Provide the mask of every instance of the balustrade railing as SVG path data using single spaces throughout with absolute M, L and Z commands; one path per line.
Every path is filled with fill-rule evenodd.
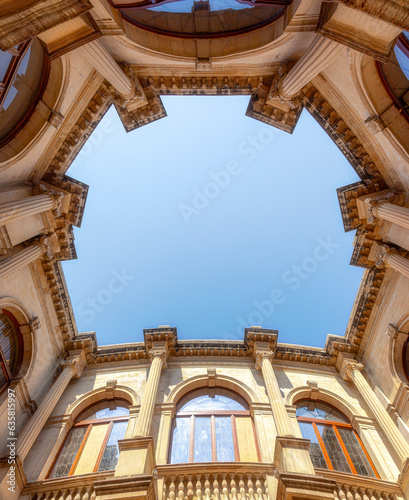
M 96 500 L 96 495 L 93 484 L 97 480 L 99 481 L 113 477 L 113 472 L 89 474 L 78 476 L 72 476 L 29 483 L 23 491 L 21 498 L 25 500 Z
M 358 476 L 346 475 L 341 473 L 321 470 L 316 470 L 316 474 L 333 479 L 336 483 L 336 488 L 334 492 L 334 500 L 404 500 L 404 496 L 398 484 L 392 482 L 356 475 Z
M 267 473 L 273 474 L 273 468 L 262 464 L 219 464 L 191 464 L 180 466 L 158 466 L 158 500 L 268 500 Z

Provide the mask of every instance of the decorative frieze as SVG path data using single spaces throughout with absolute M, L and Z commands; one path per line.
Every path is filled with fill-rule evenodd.
M 88 0 L 42 0 L 34 2 L 21 2 L 13 7 L 12 12 L 5 8 L 0 13 L 0 49 L 5 51 L 47 30 L 64 22 L 77 17 L 91 9 L 93 4 Z
M 366 150 L 364 146 L 350 127 L 341 116 L 333 107 L 312 85 L 308 85 L 303 91 L 303 103 L 305 107 L 314 117 L 338 147 L 362 180 L 367 183 L 369 181 L 387 186 L 384 182 L 377 166 Z

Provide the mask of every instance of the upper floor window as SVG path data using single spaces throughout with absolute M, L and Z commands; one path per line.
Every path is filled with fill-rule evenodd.
M 409 32 L 403 32 L 400 37 L 399 37 L 395 46 L 395 54 L 398 62 L 402 71 L 409 81 Z
M 179 403 L 174 423 L 170 461 L 172 463 L 205 462 L 232 462 L 236 461 L 259 462 L 259 456 L 253 423 L 248 406 L 244 399 L 234 392 L 219 388 L 213 389 L 206 388 L 193 391 L 185 396 Z
M 23 119 L 30 115 L 38 101 L 40 95 L 46 82 L 48 61 L 44 50 L 40 42 L 36 39 L 30 41 L 24 42 L 13 48 L 8 51 L 0 51 L 0 141 L 2 141 L 20 125 Z
M 207 37 L 236 34 L 251 31 L 277 21 L 283 16 L 287 6 L 291 4 L 291 0 L 282 0 L 278 1 L 268 0 L 259 1 L 254 0 L 159 0 L 154 3 L 144 0 L 125 4 L 115 1 L 113 2 L 127 21 L 141 28 L 167 35 L 190 37 Z
M 0 313 L 0 362 L 1 366 L 0 375 L 0 391 L 6 387 L 11 381 L 13 377 L 17 372 L 21 361 L 22 347 L 22 338 L 19 330 L 19 326 L 17 321 L 12 314 L 5 310 Z
M 402 358 L 403 366 L 405 373 L 405 374 L 409 381 L 409 336 L 408 338 L 405 342 L 403 348 L 403 354 Z
M 118 440 L 124 438 L 129 417 L 128 403 L 122 400 L 113 400 L 111 401 L 104 401 L 92 406 L 80 414 L 68 435 L 52 467 L 49 477 L 54 478 L 58 477 L 76 475 L 115 469 L 119 455 Z
M 346 418 L 338 411 L 326 404 L 313 401 L 303 401 L 298 404 L 296 413 L 303 437 L 310 440 L 310 456 L 314 467 L 379 478 L 374 466 L 361 441 Z

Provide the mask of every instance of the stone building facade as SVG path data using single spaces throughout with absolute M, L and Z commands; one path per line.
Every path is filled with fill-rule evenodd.
M 409 500 L 409 104 L 408 56 L 409 4 L 407 0 L 310 0 L 198 2 L 159 0 L 155 3 L 112 0 L 4 0 L 0 6 L 0 386 L 0 498 L 35 500 L 111 500 L 148 498 L 162 500 L 260 500 L 274 499 Z M 94 333 L 78 333 L 60 261 L 76 258 L 72 228 L 81 224 L 89 187 L 65 173 L 108 108 L 114 105 L 127 132 L 166 116 L 160 95 L 174 95 L 249 95 L 247 115 L 291 134 L 304 107 L 309 111 L 342 151 L 361 180 L 337 190 L 345 231 L 356 230 L 351 264 L 365 268 L 345 336 L 329 336 L 324 349 L 279 343 L 277 331 L 253 327 L 243 332 L 243 341 L 179 341 L 176 328 L 164 326 L 144 331 L 144 343 L 98 346 Z

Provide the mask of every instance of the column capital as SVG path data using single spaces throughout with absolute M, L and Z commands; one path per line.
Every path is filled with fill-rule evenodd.
M 68 369 L 72 370 L 73 373 L 72 378 L 80 378 L 85 369 L 87 364 L 85 356 L 85 351 L 81 349 L 78 353 L 72 354 L 67 358 L 60 362 L 60 366 L 63 370 Z
M 398 198 L 397 193 L 389 192 L 378 197 L 369 197 L 365 198 L 364 202 L 368 205 L 368 218 L 367 216 L 368 223 L 372 224 L 376 223 L 378 216 L 379 218 L 378 210 L 380 206 L 386 203 L 391 203 Z
M 275 354 L 270 348 L 259 346 L 261 347 L 256 347 L 254 351 L 254 356 L 256 364 L 256 369 L 261 369 L 262 362 L 265 358 L 266 359 L 271 363 L 272 359 L 274 358 Z
M 353 359 L 347 358 L 343 358 L 339 371 L 341 375 L 344 380 L 352 380 L 352 372 L 355 371 L 361 371 L 364 369 L 364 365 L 361 363 Z
M 167 366 L 167 359 L 169 355 L 169 348 L 167 342 L 154 342 L 152 347 L 148 352 L 148 354 L 151 360 L 152 363 L 156 357 L 162 360 L 162 368 L 166 368 Z
M 35 184 L 33 188 L 33 193 L 40 195 L 48 195 L 53 201 L 54 205 L 52 210 L 55 211 L 55 216 L 58 217 L 61 215 L 61 211 L 62 201 L 66 194 L 62 192 L 55 189 L 52 189 L 41 182 L 40 184 Z
M 380 242 L 374 241 L 371 247 L 370 252 L 368 256 L 368 260 L 374 263 L 377 268 L 381 269 L 388 266 L 390 257 L 394 255 L 401 255 L 396 249 L 390 247 L 384 243 Z

